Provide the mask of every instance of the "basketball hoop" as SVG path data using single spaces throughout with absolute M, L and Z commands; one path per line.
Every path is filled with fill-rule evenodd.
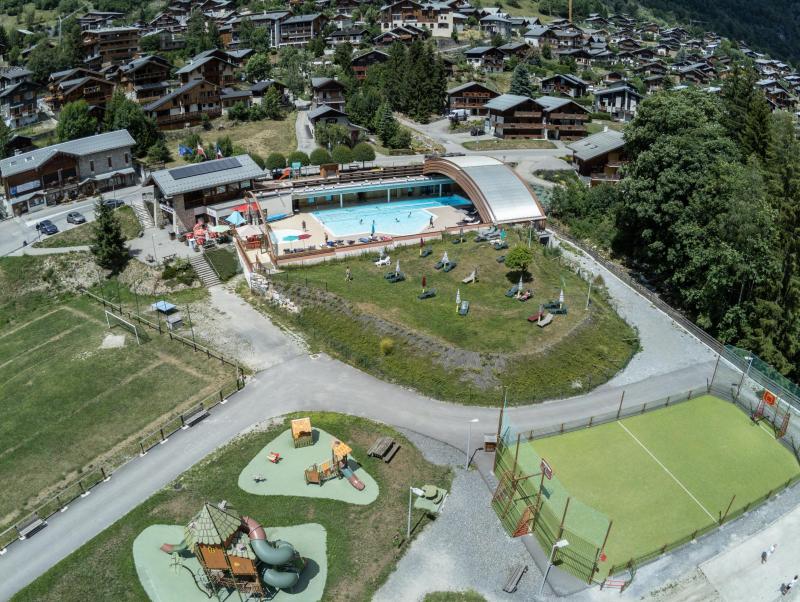
M 762 395 L 762 399 L 767 405 L 774 406 L 777 400 L 777 396 L 773 393 L 765 389 Z

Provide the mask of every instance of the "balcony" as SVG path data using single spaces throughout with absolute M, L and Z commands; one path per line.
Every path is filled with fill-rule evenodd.
M 549 115 L 549 119 L 553 120 L 562 119 L 572 120 L 579 121 L 588 121 L 589 117 L 587 114 L 575 113 L 553 113 Z
M 180 114 L 161 116 L 157 116 L 156 118 L 158 125 L 165 125 L 195 121 L 199 121 L 202 119 L 202 115 L 205 114 L 212 119 L 220 116 L 222 112 L 221 109 L 207 109 L 202 111 L 189 112 Z
M 537 118 L 537 119 L 542 117 L 542 111 L 515 111 L 513 115 L 516 117 L 525 118 Z
M 532 122 L 528 123 L 524 122 L 504 122 L 502 123 L 497 123 L 496 126 L 497 128 L 514 130 L 529 130 L 542 131 L 545 127 L 542 123 L 538 122 Z
M 557 124 L 549 123 L 544 126 L 547 130 L 560 131 L 575 131 L 586 132 L 586 127 L 582 124 L 578 125 L 564 124 Z

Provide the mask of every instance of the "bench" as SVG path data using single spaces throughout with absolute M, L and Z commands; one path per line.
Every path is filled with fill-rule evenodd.
M 392 437 L 379 437 L 373 444 L 368 451 L 368 456 L 378 458 L 384 460 L 385 463 L 389 463 L 397 453 L 399 451 L 400 447 Z
M 187 413 L 182 415 L 182 419 L 184 427 L 190 427 L 202 420 L 209 415 L 208 411 L 204 409 L 202 405 L 200 405 L 193 410 Z
M 528 565 L 520 565 L 513 570 L 506 583 L 503 588 L 503 591 L 507 593 L 513 593 L 517 590 L 519 582 L 528 570 Z
M 383 458 L 384 462 L 388 464 L 398 452 L 399 451 L 401 446 L 395 443 L 391 448 L 389 452 Z
M 46 522 L 35 513 L 26 520 L 16 525 L 15 527 L 19 535 L 19 539 L 23 540 L 32 535 L 46 525 Z

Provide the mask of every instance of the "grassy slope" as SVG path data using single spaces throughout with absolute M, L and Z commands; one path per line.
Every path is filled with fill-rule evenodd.
M 328 573 L 324 600 L 368 600 L 389 574 L 403 551 L 395 541 L 404 537 L 408 484 L 432 483 L 449 488 L 449 469 L 429 464 L 414 446 L 388 427 L 361 419 L 333 414 L 311 414 L 313 424 L 341 438 L 353 447 L 355 457 L 361 460 L 380 487 L 379 499 L 369 506 L 357 506 L 335 501 L 278 496 L 271 497 L 251 495 L 237 488 L 238 475 L 246 463 L 263 447 L 289 425 L 288 421 L 265 432 L 253 433 L 235 441 L 179 477 L 180 489 L 168 488 L 158 493 L 61 562 L 16 596 L 14 600 L 82 602 L 87 599 L 124 601 L 147 599 L 135 571 L 131 549 L 133 540 L 146 527 L 153 524 L 185 524 L 205 501 L 228 500 L 237 510 L 254 517 L 266 526 L 285 526 L 310 522 L 320 523 L 327 529 Z M 377 435 L 391 434 L 403 447 L 390 465 L 366 456 L 366 451 Z M 415 520 L 427 521 L 416 513 Z
M 0 520 L 65 478 L 72 480 L 79 471 L 128 437 L 133 436 L 164 415 L 198 402 L 234 380 L 233 370 L 208 361 L 188 348 L 154 333 L 139 347 L 128 334 L 125 348 L 99 349 L 108 332 L 101 309 L 86 298 L 77 298 L 68 303 L 39 309 L 36 314 L 20 317 L 16 324 L 0 331 L 0 381 L 6 385 L 0 389 L 0 405 L 4 418 L 0 426 L 0 481 L 17 483 L 6 490 L 0 503 Z M 114 334 L 126 332 L 118 328 Z
M 422 602 L 485 602 L 486 599 L 481 595 L 476 592 L 469 590 L 471 591 L 457 591 L 435 592 L 426 595 Z
M 32 246 L 48 248 L 60 247 L 83 246 L 92 244 L 94 235 L 94 224 L 90 222 L 72 228 L 42 239 Z M 124 206 L 115 210 L 115 214 L 119 220 L 124 238 L 129 240 L 138 236 L 141 231 L 141 225 L 132 208 L 128 206 Z
M 236 254 L 231 248 L 218 248 L 205 252 L 206 259 L 212 264 L 222 281 L 226 281 L 233 277 L 240 269 Z
M 559 479 L 574 498 L 606 514 L 614 523 L 606 550 L 608 558 L 605 568 L 660 548 L 712 523 L 712 519 L 684 490 L 616 421 L 589 429 L 537 440 L 532 443 L 537 453 L 549 461 Z M 715 518 L 724 511 L 735 492 L 736 498 L 732 511 L 756 500 L 798 473 L 798 463 L 790 453 L 759 427 L 752 425 L 747 416 L 732 404 L 708 396 L 665 409 L 626 419 L 622 422 L 697 499 Z M 524 447 L 519 455 L 523 464 L 525 456 Z

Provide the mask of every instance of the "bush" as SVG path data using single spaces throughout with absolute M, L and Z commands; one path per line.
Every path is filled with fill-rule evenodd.
M 375 159 L 375 152 L 371 145 L 365 142 L 359 142 L 353 149 L 353 160 L 355 161 L 362 162 L 362 168 L 365 162 L 376 160 Z
M 379 345 L 381 354 L 387 356 L 391 354 L 394 350 L 394 340 L 388 337 L 383 337 L 380 341 Z
M 288 166 L 299 162 L 302 166 L 306 166 L 310 164 L 310 160 L 308 155 L 304 152 L 300 151 L 294 151 L 288 155 L 287 160 Z
M 320 165 L 330 163 L 332 159 L 330 154 L 325 148 L 318 147 L 311 152 L 310 159 L 310 163 L 313 165 Z
M 332 160 L 337 163 L 343 165 L 351 163 L 353 160 L 353 152 L 348 146 L 344 145 L 339 145 L 333 148 L 332 155 Z
M 606 112 L 590 112 L 589 116 L 591 120 L 611 120 L 612 116 Z
M 271 170 L 278 169 L 282 169 L 286 167 L 286 158 L 280 153 L 271 153 L 267 158 L 266 163 L 266 167 Z
M 238 121 L 247 121 L 250 117 L 250 112 L 243 102 L 239 101 L 229 108 L 228 113 L 228 117 L 233 120 Z
M 262 170 L 266 168 L 266 161 L 260 154 L 253 152 L 248 153 L 251 158 Z
M 196 278 L 195 272 L 188 260 L 184 259 L 177 259 L 172 262 L 167 264 L 164 268 L 161 276 L 164 281 L 173 281 L 190 287 L 194 282 Z

